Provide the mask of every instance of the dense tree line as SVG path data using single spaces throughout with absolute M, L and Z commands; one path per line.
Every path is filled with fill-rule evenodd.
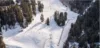
M 5 25 L 14 26 L 15 24 L 15 16 L 12 10 L 12 9 L 9 8 L 6 12 L 6 10 L 4 11 L 0 11 L 0 16 L 1 22 L 1 26 Z
M 26 18 L 26 22 L 29 23 L 32 21 L 32 9 L 30 3 L 26 0 L 22 0 L 21 5 L 24 17 Z
M 71 27 L 68 37 L 68 39 L 67 39 L 65 44 L 63 48 L 68 48 L 68 42 L 78 42 L 79 44 L 79 48 L 88 48 L 87 44 L 90 44 L 90 48 L 99 48 L 98 44 L 97 44 L 99 41 L 99 33 L 98 35 L 99 31 L 99 2 L 97 1 L 92 5 L 91 9 L 90 7 L 89 9 L 85 14 L 81 16 L 79 15 L 76 21 L 76 23 L 71 25 Z
M 3 41 L 3 37 L 1 36 L 2 34 L 2 32 L 1 28 L 8 30 L 7 29 L 7 28 L 11 28 L 9 29 L 14 28 L 15 24 L 17 23 L 22 27 L 26 27 L 32 20 L 32 14 L 36 15 L 36 11 L 35 4 L 36 6 L 35 1 L 35 0 L 34 1 L 32 0 L 31 4 L 29 1 L 30 0 L 21 0 L 21 5 L 17 4 L 14 4 L 13 0 L 10 0 L 6 1 L 0 2 L 0 48 L 6 48 L 6 47 Z M 24 26 L 24 21 L 25 23 L 24 18 L 26 21 L 26 26 Z M 4 26 L 5 26 L 5 27 L 4 28 Z
M 56 22 L 58 26 L 64 26 L 65 24 L 66 19 L 67 21 L 67 12 L 60 12 L 60 14 L 57 10 L 54 14 L 54 19 Z
M 0 12 L 1 25 L 1 26 L 6 25 L 10 26 L 8 27 L 10 28 L 14 26 L 17 21 L 22 28 L 23 26 L 23 16 L 20 6 L 16 5 L 14 6 L 9 6 L 7 10 L 1 11 Z
M 23 21 L 24 23 L 25 21 L 22 20 L 26 19 L 26 26 L 32 21 L 32 16 L 33 14 L 36 15 L 36 11 L 35 4 L 36 6 L 35 0 L 32 0 L 31 4 L 28 0 L 21 0 L 21 5 L 15 4 L 14 6 L 14 4 L 6 6 L 5 5 L 0 7 L 0 14 L 1 24 L 0 22 L 1 26 L 6 25 L 10 26 L 9 27 L 9 28 L 14 27 L 15 23 L 18 22 L 21 27 L 24 27 Z M 12 2 L 12 0 L 8 1 L 11 2 Z M 5 0 L 5 2 L 6 2 L 6 1 Z M 2 11 L 2 9 L 3 9 L 3 10 Z

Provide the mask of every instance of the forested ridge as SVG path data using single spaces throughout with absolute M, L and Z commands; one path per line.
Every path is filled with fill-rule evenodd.
M 77 44 L 75 44 L 77 42 L 79 45 L 78 44 L 79 48 L 90 48 L 88 47 L 93 48 L 99 48 L 99 43 L 98 45 L 99 41 L 99 34 L 100 36 L 99 30 L 100 32 L 99 27 L 99 2 L 100 1 L 96 0 L 87 11 L 87 12 L 84 13 L 86 14 L 81 13 L 78 17 L 75 23 L 73 24 L 71 24 L 71 28 L 69 32 L 68 37 L 64 45 L 64 48 L 70 48 L 68 47 L 76 48 Z M 71 43 L 75 45 L 69 46 L 69 43 Z M 82 3 L 81 4 L 85 2 L 86 1 L 81 1 Z M 81 10 L 77 8 L 79 11 L 83 11 Z M 78 7 L 84 6 L 85 5 L 82 5 Z M 78 3 L 81 3 L 79 2 L 75 1 Z M 79 5 L 75 6 L 76 7 Z M 72 9 L 74 9 L 73 7 Z

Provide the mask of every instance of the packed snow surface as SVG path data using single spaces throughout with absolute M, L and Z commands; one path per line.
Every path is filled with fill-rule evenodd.
M 23 29 L 20 27 L 19 28 L 17 24 L 15 29 L 9 29 L 8 31 L 4 31 L 3 29 L 3 33 L 4 41 L 8 46 L 8 48 L 12 48 L 10 47 L 15 48 L 63 48 L 63 45 L 68 36 L 69 31 L 71 26 L 71 23 L 74 23 L 76 21 L 78 14 L 73 12 L 74 11 L 72 11 L 67 7 L 65 7 L 59 0 L 39 0 L 41 1 L 44 5 L 44 9 L 42 13 L 43 13 L 45 21 L 43 22 L 40 21 L 40 17 L 41 13 L 37 11 L 37 14 L 35 18 L 34 16 L 34 20 L 30 23 L 32 24 L 29 24 L 27 28 Z M 68 13 L 67 18 L 68 18 L 66 22 L 65 26 L 59 27 L 61 26 L 58 26 L 54 20 L 54 16 L 53 16 L 55 11 L 63 12 L 67 12 Z M 48 27 L 45 23 L 45 22 L 48 17 L 50 20 L 50 24 Z M 38 1 L 40 1 L 38 0 L 36 0 Z M 13 47 L 14 46 L 16 47 Z

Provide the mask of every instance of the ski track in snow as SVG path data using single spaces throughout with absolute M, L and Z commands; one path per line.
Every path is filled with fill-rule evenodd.
M 45 21 L 43 23 L 40 21 L 40 17 L 41 13 L 40 12 L 39 14 L 37 10 L 37 15 L 36 16 L 32 22 L 27 28 L 23 29 L 23 31 L 13 36 L 7 37 L 5 37 L 6 36 L 8 32 L 6 33 L 4 33 L 4 37 L 4 41 L 7 45 L 16 46 L 23 48 L 62 48 L 65 41 L 67 39 L 71 24 L 72 23 L 74 23 L 76 21 L 78 14 L 71 11 L 70 10 L 69 8 L 64 6 L 59 0 L 39 0 L 44 4 L 44 8 L 43 13 Z M 54 13 L 56 10 L 62 12 L 66 12 L 69 14 L 67 15 L 68 21 L 67 19 L 65 26 L 63 27 L 56 26 L 58 25 L 56 24 L 53 17 Z M 48 27 L 45 23 L 45 22 L 48 17 L 50 18 L 50 24 Z

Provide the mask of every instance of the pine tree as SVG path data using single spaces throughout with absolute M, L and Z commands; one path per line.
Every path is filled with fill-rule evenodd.
M 44 17 L 42 13 L 40 18 L 41 22 L 43 22 L 44 21 Z
M 38 8 L 39 12 L 43 12 L 44 5 L 39 1 L 38 2 Z
M 36 4 L 35 0 L 31 0 L 32 8 L 34 16 L 35 14 L 36 16 Z
M 9 19 L 12 20 L 8 23 L 10 23 L 10 25 L 14 27 L 15 23 L 16 23 L 16 19 L 15 14 L 13 8 L 15 6 L 10 5 L 12 6 L 9 6 L 9 8 L 7 12 L 8 16 L 9 14 Z
M 48 25 L 49 25 L 49 21 L 50 23 L 49 18 L 47 18 L 46 23 Z
M 61 23 L 64 19 L 64 16 L 62 11 L 59 16 L 60 19 L 59 19 Z
M 64 15 L 65 20 L 67 20 L 67 12 L 65 12 Z
M 60 24 L 58 25 L 63 26 L 64 24 L 64 16 L 62 11 L 59 16 L 59 20 Z
M 29 17 L 28 22 L 30 23 L 32 20 L 32 9 L 30 4 L 28 4 L 28 8 L 29 6 L 28 11 L 28 15 Z
M 59 12 L 57 11 L 55 11 L 54 16 L 54 20 L 57 22 L 59 14 Z

